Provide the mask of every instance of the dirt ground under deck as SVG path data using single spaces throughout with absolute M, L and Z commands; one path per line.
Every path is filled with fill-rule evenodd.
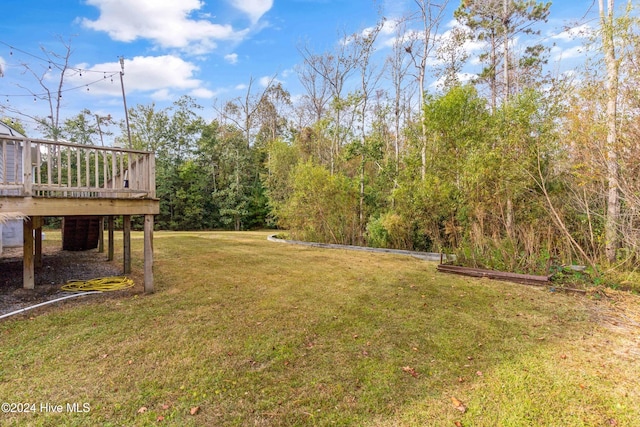
M 51 247 L 43 247 L 43 267 L 35 269 L 35 289 L 31 290 L 23 289 L 23 271 L 22 248 L 5 248 L 0 256 L 0 315 L 70 294 L 61 290 L 61 286 L 72 280 L 85 280 L 103 277 L 122 275 L 122 262 L 108 262 L 106 254 L 93 250 L 78 252 L 63 251 L 59 248 Z

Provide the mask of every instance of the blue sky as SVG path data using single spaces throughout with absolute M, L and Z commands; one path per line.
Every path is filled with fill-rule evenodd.
M 34 115 L 47 116 L 46 103 L 30 94 L 44 93 L 36 78 L 23 71 L 25 63 L 40 76 L 44 76 L 44 83 L 55 90 L 56 82 L 55 68 L 47 74 L 49 64 L 41 48 L 58 53 L 64 53 L 63 41 L 68 42 L 72 50 L 70 66 L 74 68 L 65 80 L 61 116 L 74 116 L 85 107 L 100 115 L 110 114 L 117 120 L 123 118 L 119 57 L 124 57 L 125 70 L 124 81 L 128 106 L 155 104 L 160 108 L 187 94 L 193 97 L 204 107 L 203 116 L 214 116 L 213 104 L 245 94 L 246 86 L 253 77 L 256 87 L 274 75 L 294 97 L 302 93 L 294 68 L 303 61 L 297 47 L 306 42 L 315 53 L 327 50 L 339 43 L 342 34 L 359 32 L 374 25 L 382 14 L 391 22 L 415 9 L 414 0 L 63 0 L 3 0 L 3 21 L 0 36 L 0 62 L 5 76 L 0 79 L 0 105 L 8 105 Z M 550 21 L 540 28 L 543 34 L 537 38 L 552 47 L 550 65 L 560 71 L 571 70 L 584 56 L 580 39 L 571 38 L 565 28 L 584 24 L 594 26 L 597 6 L 590 1 L 556 0 L 552 6 Z M 439 31 L 444 34 L 452 25 L 453 11 L 459 4 L 459 0 L 450 0 L 450 8 Z M 377 55 L 383 58 L 393 31 L 381 32 Z M 475 46 L 468 45 L 472 58 L 466 72 L 473 73 Z M 22 118 L 26 126 L 30 126 L 30 119 Z M 16 116 L 5 111 L 2 115 Z

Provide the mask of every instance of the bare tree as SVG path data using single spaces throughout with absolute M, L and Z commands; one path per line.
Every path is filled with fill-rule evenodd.
M 332 51 L 321 54 L 314 54 L 307 45 L 303 46 L 299 50 L 304 59 L 305 65 L 320 77 L 317 87 L 322 88 L 324 84 L 329 88 L 330 100 L 333 104 L 332 113 L 335 128 L 331 137 L 330 162 L 330 172 L 334 175 L 336 168 L 336 161 L 339 150 L 343 143 L 344 135 L 341 124 L 343 118 L 341 104 L 345 83 L 348 78 L 355 71 L 359 59 L 353 43 L 347 43 L 348 37 L 343 36 L 337 46 Z M 322 98 L 317 98 L 318 105 L 327 105 Z M 324 95 L 324 90 L 316 93 Z
M 266 94 L 274 83 L 276 76 L 274 75 L 269 80 L 262 91 L 256 94 L 252 92 L 253 86 L 255 79 L 251 77 L 244 96 L 236 98 L 225 103 L 221 111 L 217 111 L 226 119 L 234 123 L 243 133 L 248 147 L 253 144 L 253 136 L 252 132 L 255 130 L 256 118 L 258 114 L 261 102 Z
M 63 88 L 66 77 L 72 72 L 78 72 L 69 66 L 69 62 L 72 54 L 71 41 L 62 39 L 62 36 L 58 38 L 63 47 L 62 53 L 53 52 L 41 46 L 41 50 L 49 63 L 40 67 L 42 68 L 37 68 L 25 62 L 21 63 L 24 74 L 29 74 L 34 77 L 42 91 L 37 91 L 22 85 L 17 85 L 36 99 L 46 102 L 48 106 L 49 114 L 46 118 L 36 116 L 29 112 L 15 107 L 8 106 L 4 106 L 5 110 L 17 115 L 28 118 L 38 123 L 45 136 L 57 141 L 61 135 L 62 127 L 60 115 L 63 96 Z M 48 84 L 49 79 L 56 82 L 52 85 Z M 51 74 L 55 74 L 55 79 L 50 79 Z
M 330 99 L 330 91 L 328 81 L 319 74 L 316 70 L 320 69 L 320 65 L 318 62 L 322 61 L 322 56 L 307 53 L 306 56 L 303 50 L 304 61 L 302 65 L 296 68 L 299 80 L 306 92 L 304 96 L 305 106 L 311 113 L 313 122 L 317 122 L 322 119 Z
M 392 48 L 391 53 L 387 59 L 388 70 L 393 88 L 394 145 L 394 151 L 395 171 L 397 176 L 399 171 L 400 159 L 402 118 L 404 102 L 403 96 L 406 96 L 411 91 L 406 82 L 406 78 L 408 69 L 411 64 L 406 55 L 407 32 L 406 25 L 406 19 L 402 19 L 395 22 L 395 36 Z M 394 185 L 398 185 L 396 179 Z
M 442 0 L 437 2 L 432 0 L 413 0 L 419 9 L 412 19 L 420 21 L 421 27 L 420 31 L 413 32 L 405 49 L 409 55 L 413 64 L 415 71 L 415 76 L 418 82 L 418 86 L 420 101 L 420 109 L 424 105 L 426 86 L 425 88 L 428 60 L 432 55 L 439 27 L 444 17 L 444 13 L 449 1 L 450 0 Z M 427 127 L 422 119 L 421 135 L 422 139 L 421 144 L 421 177 L 423 181 L 426 175 L 427 157 Z

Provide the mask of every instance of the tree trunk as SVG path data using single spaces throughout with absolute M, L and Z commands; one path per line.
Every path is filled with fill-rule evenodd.
M 510 95 L 509 68 L 509 24 L 508 4 L 508 0 L 503 0 L 503 17 L 502 21 L 503 25 L 504 39 L 503 77 L 504 81 L 504 94 L 503 103 L 507 102 Z
M 616 58 L 613 29 L 614 0 L 608 0 L 605 11 L 604 0 L 599 0 L 599 8 L 604 56 L 607 70 L 607 96 L 606 119 L 607 137 L 605 151 L 606 157 L 608 186 L 607 197 L 607 212 L 605 226 L 605 248 L 606 256 L 609 262 L 614 262 L 619 244 L 618 226 L 620 214 L 620 203 L 618 190 L 619 180 L 619 171 L 617 147 L 617 131 L 616 127 L 619 69 L 618 62 Z

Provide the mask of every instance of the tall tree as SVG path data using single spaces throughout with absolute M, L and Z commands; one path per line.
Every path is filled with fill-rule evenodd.
M 480 80 L 488 82 L 490 90 L 492 111 L 496 110 L 499 98 L 505 103 L 513 92 L 512 81 L 512 74 L 515 69 L 516 63 L 513 59 L 513 55 L 510 49 L 514 39 L 519 34 L 535 35 L 540 33 L 532 27 L 534 23 L 547 20 L 550 12 L 551 2 L 542 3 L 535 0 L 463 0 L 454 15 L 462 24 L 468 26 L 475 34 L 476 40 L 486 42 L 488 51 L 482 54 L 479 58 L 486 64 L 480 75 Z M 528 59 L 524 64 L 535 62 L 545 50 L 536 44 L 523 52 L 523 57 Z M 503 47 L 500 55 L 500 47 Z
M 400 155 L 402 142 L 402 134 L 401 130 L 404 116 L 404 123 L 408 122 L 406 103 L 406 99 L 412 97 L 412 90 L 406 80 L 410 63 L 406 54 L 407 30 L 407 19 L 400 19 L 395 22 L 395 36 L 390 54 L 387 59 L 387 68 L 393 89 L 393 101 L 392 108 L 393 120 L 394 156 L 395 182 L 394 186 L 397 185 L 397 177 L 400 167 Z
M 433 1 L 435 0 L 414 0 L 418 10 L 412 19 L 418 21 L 421 26 L 419 31 L 412 32 L 408 40 L 405 50 L 409 55 L 415 69 L 415 76 L 418 82 L 419 97 L 421 110 L 425 102 L 427 68 L 429 59 L 433 54 L 434 48 L 439 26 L 444 18 L 444 13 L 449 0 Z M 424 181 L 426 176 L 427 160 L 427 128 L 422 119 L 422 124 L 421 128 L 422 134 L 421 161 L 421 176 Z
M 354 44 L 346 42 L 347 37 L 343 37 L 343 41 L 333 50 L 320 54 L 313 53 L 309 47 L 305 46 L 299 49 L 303 57 L 306 66 L 320 77 L 322 83 L 319 83 L 319 87 L 328 86 L 330 95 L 328 101 L 330 106 L 331 122 L 325 122 L 331 142 L 329 157 L 331 175 L 337 171 L 336 163 L 340 149 L 344 143 L 346 132 L 343 126 L 343 96 L 346 80 L 355 72 L 359 58 Z M 318 102 L 323 101 L 318 98 Z
M 242 131 L 244 136 L 247 147 L 253 146 L 255 135 L 257 132 L 257 117 L 259 113 L 261 105 L 275 80 L 275 76 L 270 78 L 261 91 L 254 92 L 254 87 L 255 79 L 251 77 L 244 96 L 238 97 L 232 100 L 226 102 L 221 112 L 223 118 L 233 123 L 236 127 Z
M 606 7 L 604 0 L 598 0 L 602 46 L 607 74 L 607 86 L 606 126 L 607 130 L 605 154 L 607 161 L 607 179 L 608 183 L 607 212 L 605 227 L 606 250 L 606 257 L 611 262 L 615 261 L 619 243 L 618 226 L 620 211 L 619 188 L 619 179 L 617 121 L 618 87 L 619 81 L 619 59 L 616 54 L 616 44 L 614 36 L 614 15 L 615 9 L 614 0 L 607 0 Z

